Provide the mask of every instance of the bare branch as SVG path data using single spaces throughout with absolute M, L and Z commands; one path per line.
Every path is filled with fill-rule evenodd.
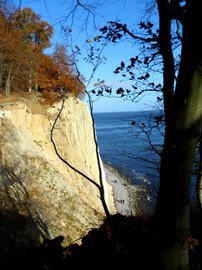
M 79 10 L 79 9 L 83 10 L 82 18 L 83 22 L 83 25 L 81 30 L 87 30 L 87 27 L 90 17 L 92 17 L 94 27 L 96 28 L 95 16 L 96 14 L 94 10 L 94 6 L 92 5 L 82 4 L 80 0 L 76 0 L 76 2 L 72 7 L 70 11 L 64 18 L 62 23 L 60 24 L 64 24 L 64 22 L 70 22 L 69 26 L 71 29 L 75 21 L 76 14 Z

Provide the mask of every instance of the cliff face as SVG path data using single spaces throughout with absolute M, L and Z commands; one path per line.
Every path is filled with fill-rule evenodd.
M 104 217 L 103 207 L 99 198 L 100 194 L 95 186 L 64 163 L 57 156 L 50 138 L 51 129 L 54 121 L 61 107 L 61 100 L 51 105 L 42 105 L 40 99 L 36 98 L 34 101 L 22 100 L 8 103 L 0 101 L 0 197 L 1 201 L 0 228 L 5 238 L 9 238 L 11 244 L 17 239 L 27 245 L 39 243 L 42 239 L 42 235 L 51 238 L 60 235 L 64 236 L 67 244 L 76 239 L 86 234 L 90 228 L 100 225 Z M 67 98 L 63 109 L 54 130 L 53 137 L 59 153 L 66 161 L 78 170 L 92 179 L 99 184 L 99 172 L 97 164 L 96 151 L 93 135 L 92 123 L 89 111 L 86 104 L 74 98 Z M 106 199 L 108 205 L 111 212 L 113 212 L 112 193 L 111 187 L 104 180 Z

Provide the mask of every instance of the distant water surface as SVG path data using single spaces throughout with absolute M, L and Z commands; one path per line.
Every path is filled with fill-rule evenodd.
M 142 185 L 152 192 L 149 195 L 153 202 L 156 197 L 159 186 L 159 174 L 157 169 L 154 164 L 159 164 L 160 159 L 158 155 L 149 147 L 148 140 L 155 146 L 157 150 L 161 151 L 164 137 L 163 136 L 164 128 L 161 122 L 156 121 L 162 115 L 157 111 L 141 111 L 137 112 L 124 112 L 102 113 L 95 113 L 94 115 L 97 137 L 100 153 L 102 160 L 112 165 L 129 178 L 133 184 Z M 196 201 L 196 176 L 193 176 L 191 186 L 191 197 L 193 201 Z M 140 131 L 142 130 L 147 131 L 146 133 Z M 152 129 L 155 124 L 156 128 Z M 146 137 L 148 133 L 150 137 Z
M 163 137 L 161 133 L 155 129 L 151 130 L 148 125 L 153 123 L 156 124 L 155 117 L 158 113 L 155 111 L 147 111 L 145 112 L 141 111 L 139 112 L 125 112 L 95 113 L 94 115 L 97 137 L 101 157 L 103 161 L 110 163 L 129 177 L 134 184 L 143 182 L 144 181 L 150 181 L 154 186 L 158 186 L 159 181 L 159 177 L 157 169 L 152 163 L 153 161 L 159 163 L 159 156 L 149 149 L 148 140 L 145 133 L 141 132 L 137 125 L 146 129 L 149 133 L 151 142 L 160 148 L 163 141 Z M 162 133 L 163 127 L 159 127 Z M 149 162 L 145 162 L 146 158 Z

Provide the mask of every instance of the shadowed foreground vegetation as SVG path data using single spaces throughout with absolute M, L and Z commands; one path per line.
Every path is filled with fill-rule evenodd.
M 51 240 L 44 240 L 43 244 L 37 247 L 27 249 L 19 256 L 14 256 L 7 261 L 2 269 L 29 269 L 70 269 L 80 267 L 88 269 L 95 268 L 104 269 L 110 267 L 114 269 L 119 269 L 132 266 L 133 269 L 160 269 L 158 257 L 158 251 L 160 248 L 155 240 L 155 230 L 151 217 L 139 216 L 140 217 L 129 216 L 129 217 L 116 214 L 106 219 L 98 229 L 93 229 L 85 236 L 81 239 L 82 245 L 74 243 L 66 247 L 62 247 L 63 235 Z M 200 214 L 194 213 L 194 218 L 191 218 L 191 229 L 189 242 L 190 244 L 189 252 L 190 256 L 190 269 L 201 269 L 202 261 L 201 257 L 202 251 L 201 230 L 202 222 Z

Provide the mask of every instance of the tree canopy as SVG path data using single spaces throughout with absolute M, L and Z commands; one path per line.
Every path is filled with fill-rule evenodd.
M 36 90 L 52 92 L 57 91 L 69 92 L 76 96 L 80 95 L 84 92 L 82 84 L 78 80 L 73 68 L 71 66 L 71 60 L 65 47 L 60 45 L 56 46 L 52 54 L 45 54 L 44 50 L 52 45 L 50 40 L 53 33 L 53 28 L 48 22 L 42 21 L 39 15 L 38 15 L 29 8 L 25 8 L 7 16 L 1 11 L 0 18 L 0 87 L 1 91 L 4 95 L 8 95 L 12 91 L 29 91 Z

